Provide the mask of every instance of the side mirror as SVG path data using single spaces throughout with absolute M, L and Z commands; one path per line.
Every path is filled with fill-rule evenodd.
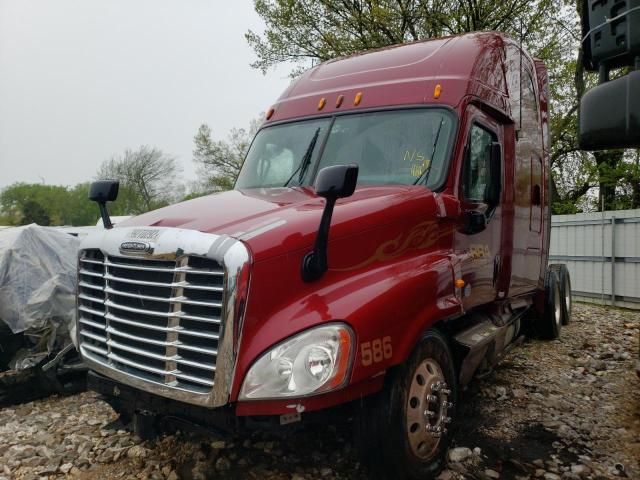
M 491 186 L 488 192 L 488 196 L 487 201 L 491 208 L 496 207 L 500 202 L 500 197 L 502 188 L 502 169 L 501 148 L 500 143 L 494 142 L 489 146 L 490 164 Z
M 100 203 L 105 203 L 109 201 L 115 201 L 117 198 L 119 190 L 119 181 L 113 180 L 100 180 L 94 182 L 90 185 L 89 198 L 92 201 Z
M 316 194 L 326 199 L 325 207 L 323 211 L 313 251 L 305 255 L 302 262 L 301 275 L 304 282 L 311 282 L 320 278 L 328 268 L 327 248 L 329 231 L 333 210 L 337 199 L 351 196 L 354 192 L 356 187 L 359 169 L 358 165 L 339 165 L 324 168 L 318 173 L 315 183 Z
M 466 234 L 473 234 L 478 233 L 486 229 L 487 218 L 485 214 L 478 211 L 470 210 L 463 213 L 463 232 Z
M 343 198 L 351 196 L 354 192 L 356 187 L 359 168 L 358 165 L 337 165 L 322 169 L 317 176 L 314 187 L 317 195 L 327 198 L 334 196 L 337 198 Z
M 92 183 L 89 190 L 89 199 L 97 203 L 99 207 L 104 226 L 107 230 L 113 228 L 107 208 L 106 203 L 110 201 L 115 201 L 118 195 L 119 187 L 119 182 L 115 180 L 100 180 Z
M 591 151 L 609 149 L 634 148 L 640 147 L 640 71 L 634 71 L 618 79 L 607 82 L 591 89 L 582 96 L 579 124 L 579 145 L 581 149 Z

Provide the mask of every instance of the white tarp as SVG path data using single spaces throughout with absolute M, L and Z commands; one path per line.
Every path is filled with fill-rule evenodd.
M 46 329 L 50 327 L 54 336 L 64 330 L 72 331 L 75 319 L 75 303 L 77 254 L 80 242 L 77 238 L 57 230 L 32 224 L 27 226 L 0 230 L 0 321 L 4 321 L 14 333 Z

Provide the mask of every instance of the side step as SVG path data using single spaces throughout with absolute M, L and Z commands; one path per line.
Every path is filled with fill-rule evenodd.
M 466 323 L 472 323 L 471 327 L 461 330 L 452 338 L 459 350 L 463 352 L 464 358 L 460 367 L 459 382 L 463 386 L 469 383 L 478 369 L 481 365 L 489 368 L 497 364 L 506 352 L 508 347 L 518 336 L 520 329 L 520 319 L 526 312 L 528 308 L 524 308 L 511 315 L 505 323 L 505 316 L 493 318 L 490 314 L 477 313 L 471 314 Z

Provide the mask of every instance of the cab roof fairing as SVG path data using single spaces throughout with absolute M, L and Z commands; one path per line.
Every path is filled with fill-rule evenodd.
M 504 48 L 507 43 L 514 42 L 503 34 L 495 32 L 481 32 L 392 46 L 327 61 L 305 72 L 286 89 L 274 105 L 274 115 L 262 125 L 304 117 L 328 115 L 344 112 L 355 112 L 362 109 L 421 104 L 444 105 L 454 108 L 460 106 L 464 97 L 469 96 L 483 98 L 499 110 L 509 113 L 508 96 L 504 75 Z M 442 94 L 437 100 L 433 93 L 437 84 L 442 84 Z M 354 98 L 359 91 L 363 94 L 361 104 L 354 106 Z M 319 110 L 318 103 L 321 98 L 326 98 L 326 106 Z M 336 99 L 344 94 L 344 101 L 341 106 L 337 106 Z

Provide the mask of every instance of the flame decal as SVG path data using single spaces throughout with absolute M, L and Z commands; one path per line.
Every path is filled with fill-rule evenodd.
M 436 228 L 436 222 L 429 220 L 416 225 L 406 235 L 402 234 L 395 238 L 381 244 L 372 256 L 359 264 L 343 269 L 331 269 L 335 271 L 349 271 L 363 268 L 377 262 L 382 262 L 397 258 L 408 251 L 424 249 L 434 246 L 440 239 L 449 234 L 446 230 L 440 230 Z

